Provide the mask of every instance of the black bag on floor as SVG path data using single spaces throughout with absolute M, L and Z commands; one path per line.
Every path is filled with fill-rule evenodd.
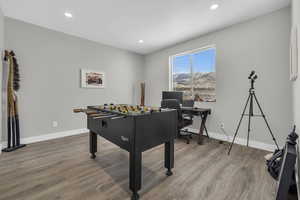
M 296 127 L 294 125 L 294 128 L 292 132 L 287 138 L 286 144 L 284 148 L 280 150 L 275 150 L 275 151 L 270 159 L 268 159 L 266 163 L 267 167 L 269 173 L 275 180 L 280 181 L 279 178 L 281 169 L 283 164 L 283 160 L 286 153 L 287 152 L 285 152 L 288 145 L 295 145 L 297 144 L 296 141 L 298 137 L 298 136 L 295 131 Z M 293 167 L 292 177 L 289 183 L 289 192 L 293 194 L 296 194 L 297 192 L 297 188 L 295 174 L 295 170 Z M 283 178 L 282 176 L 281 179 Z
M 272 159 L 267 160 L 267 167 L 268 171 L 272 177 L 276 180 L 278 180 L 279 175 L 281 167 L 282 162 L 282 158 L 284 151 L 284 149 L 280 149 L 282 150 L 276 150 L 271 158 Z

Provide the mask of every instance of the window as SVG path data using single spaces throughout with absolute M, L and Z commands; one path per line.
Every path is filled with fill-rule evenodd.
M 195 101 L 210 102 L 216 102 L 216 73 L 215 69 L 216 51 L 215 47 L 208 47 L 197 50 L 170 57 L 170 73 L 170 89 L 174 91 L 184 91 L 184 99 L 194 99 Z

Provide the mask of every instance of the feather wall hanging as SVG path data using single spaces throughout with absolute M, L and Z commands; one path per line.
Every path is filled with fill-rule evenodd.
M 7 72 L 7 85 L 6 89 L 7 101 L 7 147 L 1 151 L 6 152 L 10 152 L 23 147 L 25 146 L 24 144 L 20 144 L 20 130 L 19 121 L 18 102 L 17 91 L 19 90 L 20 86 L 20 81 L 19 66 L 17 60 L 13 51 L 7 51 L 6 49 L 4 57 L 4 62 L 6 62 Z

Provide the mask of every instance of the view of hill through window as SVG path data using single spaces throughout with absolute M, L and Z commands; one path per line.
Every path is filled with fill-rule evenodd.
M 194 99 L 195 101 L 210 102 L 216 102 L 216 72 L 215 68 L 216 52 L 216 48 L 211 48 L 202 50 L 195 52 L 178 56 L 172 56 L 172 89 L 175 91 L 184 91 L 184 99 Z

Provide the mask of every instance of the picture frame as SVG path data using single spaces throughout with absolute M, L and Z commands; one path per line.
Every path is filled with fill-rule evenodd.
M 298 55 L 299 51 L 298 50 L 298 33 L 297 26 L 294 26 L 291 31 L 291 35 L 290 50 L 290 79 L 291 81 L 295 81 L 298 77 L 298 64 L 299 66 Z
M 105 74 L 106 73 L 95 70 L 85 69 L 81 69 L 81 87 L 84 88 L 90 88 L 101 89 L 105 88 Z

